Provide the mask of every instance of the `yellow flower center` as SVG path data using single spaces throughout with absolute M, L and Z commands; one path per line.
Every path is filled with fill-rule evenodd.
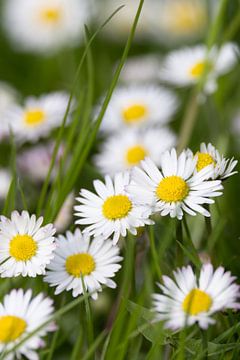
M 202 76 L 206 67 L 206 66 L 205 62 L 199 62 L 195 64 L 190 70 L 190 75 L 192 75 L 194 77 L 198 77 Z
M 29 126 L 37 126 L 41 124 L 46 120 L 46 116 L 45 112 L 40 109 L 36 108 L 37 109 L 34 109 L 26 111 L 24 115 L 24 119 L 25 123 Z
M 128 197 L 124 195 L 114 195 L 116 196 L 111 196 L 106 199 L 103 205 L 102 209 L 104 217 L 110 220 L 115 220 L 123 218 L 128 214 L 132 207 L 132 204 Z
M 197 170 L 198 172 L 207 166 L 212 164 L 215 165 L 216 163 L 212 156 L 207 153 L 199 153 L 201 152 L 197 153 L 197 158 L 198 158 L 196 166 Z
M 147 115 L 148 111 L 146 107 L 146 106 L 139 104 L 135 104 L 123 109 L 122 114 L 124 121 L 129 124 L 135 123 L 141 121 Z
M 174 202 L 181 201 L 188 195 L 189 189 L 188 185 L 187 184 L 181 177 L 173 175 L 162 179 L 159 184 L 156 190 L 156 193 L 159 199 L 166 202 Z
M 194 31 L 201 30 L 205 26 L 207 18 L 206 13 L 203 5 L 194 3 L 193 5 L 189 0 L 187 1 L 173 2 L 173 4 L 169 4 L 169 12 L 167 13 L 167 17 L 166 21 L 169 25 L 172 31 L 180 33 L 190 33 L 190 31 Z
M 185 298 L 182 304 L 182 307 L 184 311 L 188 314 L 193 316 L 198 314 L 202 312 L 207 312 L 210 308 L 212 304 L 212 300 L 210 296 L 206 293 L 196 288 L 196 289 L 191 290 L 187 296 Z
M 27 325 L 26 321 L 18 317 L 14 316 L 6 315 L 8 316 L 1 316 L 0 319 L 0 343 L 8 343 L 14 341 L 20 337 L 24 332 L 27 326 Z
M 58 23 L 61 18 L 61 12 L 59 8 L 45 8 L 44 10 L 43 8 L 40 14 L 40 18 L 42 21 L 42 22 L 50 24 L 54 24 Z
M 132 166 L 135 165 L 139 164 L 139 162 L 145 158 L 147 154 L 147 152 L 145 148 L 139 145 L 137 145 L 128 149 L 128 150 L 126 154 L 126 160 L 128 164 Z
M 95 262 L 93 258 L 90 254 L 86 253 L 78 253 L 80 254 L 75 254 L 68 257 L 67 257 L 65 265 L 66 269 L 67 272 L 71 275 L 75 277 L 78 277 L 88 275 L 94 271 L 95 267 Z
M 27 235 L 17 235 L 11 239 L 10 244 L 10 255 L 16 259 L 14 260 L 21 261 L 26 261 L 30 260 L 34 255 L 35 257 L 38 247 L 36 242 L 31 236 Z

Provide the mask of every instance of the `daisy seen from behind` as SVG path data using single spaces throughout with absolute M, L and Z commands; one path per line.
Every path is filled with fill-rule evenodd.
M 198 323 L 202 329 L 206 329 L 210 324 L 216 323 L 212 316 L 213 314 L 224 309 L 235 309 L 240 307 L 239 298 L 240 294 L 238 285 L 234 282 L 236 278 L 228 271 L 226 273 L 224 267 L 219 267 L 214 271 L 212 264 L 204 264 L 201 269 L 199 279 L 196 276 L 190 266 L 177 269 L 174 273 L 174 281 L 167 276 L 163 276 L 163 284 L 158 284 L 163 294 L 153 294 L 153 306 L 156 313 L 157 320 L 161 320 L 165 321 L 165 326 L 174 330 L 178 329 Z
M 220 76 L 225 74 L 231 70 L 237 61 L 238 47 L 232 43 L 228 43 L 219 48 L 214 47 L 207 53 L 207 48 L 203 45 L 199 45 L 192 47 L 188 47 L 176 50 L 175 50 L 167 55 L 159 73 L 160 79 L 177 86 L 183 87 L 199 83 L 205 73 L 206 73 L 207 77 L 204 89 L 206 93 L 213 93 L 217 88 L 217 78 Z
M 163 128 L 148 128 L 143 131 L 134 128 L 127 131 L 122 131 L 121 133 L 112 135 L 103 143 L 101 152 L 95 157 L 95 163 L 104 175 L 109 174 L 114 175 L 118 172 L 127 170 L 139 164 L 141 160 L 144 160 L 146 156 L 151 158 L 158 166 L 160 163 L 161 153 L 173 147 L 176 143 L 176 137 L 170 129 L 165 127 Z
M 128 194 L 133 201 L 140 204 L 145 204 L 151 206 L 154 213 L 159 212 L 163 216 L 169 215 L 173 218 L 176 217 L 181 220 L 185 212 L 193 216 L 199 213 L 205 216 L 209 217 L 210 213 L 201 205 L 206 204 L 211 204 L 215 202 L 211 197 L 221 196 L 223 187 L 220 180 L 211 181 L 207 181 L 211 175 L 212 169 L 211 165 L 194 174 L 197 160 L 187 151 L 183 151 L 178 157 L 175 148 L 162 154 L 161 161 L 161 169 L 159 170 L 155 164 L 148 158 L 141 162 L 141 167 L 134 167 L 131 175 L 132 181 L 131 185 L 127 187 Z
M 52 224 L 42 226 L 43 218 L 41 217 L 37 219 L 35 215 L 31 215 L 31 217 L 27 211 L 22 211 L 21 215 L 18 211 L 13 211 L 10 220 L 4 216 L 0 216 L 0 273 L 1 277 L 15 277 L 19 275 L 33 277 L 44 274 L 46 265 L 48 264 L 53 257 L 53 252 L 55 248 L 55 237 L 54 239 L 55 230 Z
M 45 281 L 49 283 L 52 286 L 56 286 L 55 294 L 58 294 L 65 290 L 72 291 L 72 295 L 75 297 L 84 293 L 84 289 L 90 293 L 93 299 L 97 299 L 99 291 L 102 291 L 102 285 L 112 288 L 116 288 L 116 284 L 112 279 L 122 266 L 118 263 L 123 259 L 119 255 L 119 246 L 113 245 L 112 241 L 101 238 L 96 238 L 92 240 L 88 234 L 82 234 L 80 230 L 76 229 L 74 233 L 67 231 L 65 236 L 59 235 L 57 239 L 57 246 L 54 258 L 48 266 Z
M 128 230 L 132 235 L 137 235 L 137 228 L 149 224 L 153 223 L 149 218 L 152 210 L 146 205 L 142 206 L 135 203 L 131 200 L 125 189 L 130 183 L 130 176 L 128 172 L 116 174 L 112 180 L 109 175 L 105 177 L 105 182 L 96 179 L 93 184 L 97 194 L 96 194 L 85 189 L 80 190 L 80 196 L 75 199 L 81 204 L 75 206 L 75 214 L 78 218 L 74 223 L 86 226 L 83 232 L 96 236 L 94 237 L 101 236 L 106 239 L 113 235 L 113 242 L 115 245 L 121 236 L 126 237 Z
M 207 166 L 212 165 L 212 173 L 210 177 L 213 179 L 219 179 L 223 180 L 237 173 L 237 171 L 233 171 L 236 166 L 238 162 L 238 161 L 233 158 L 231 159 L 226 159 L 222 156 L 221 156 L 216 148 L 210 143 L 206 145 L 205 143 L 201 143 L 200 148 L 200 152 L 199 150 L 196 154 L 197 161 L 196 166 L 196 170 L 199 171 L 201 170 Z
M 63 47 L 69 47 L 79 45 L 82 41 L 84 33 L 84 25 L 89 19 L 91 15 L 91 10 L 89 2 L 85 0 L 22 0 L 21 3 L 17 0 L 6 0 L 4 6 L 3 21 L 6 32 L 16 49 L 22 51 L 26 51 L 40 53 L 48 55 L 54 53 Z
M 108 132 L 106 133 L 117 131 L 122 129 L 137 128 L 142 126 L 159 125 L 165 124 L 170 121 L 176 110 L 178 105 L 177 97 L 170 91 L 156 85 L 140 85 L 135 85 L 123 86 L 116 89 L 113 95 L 103 120 L 101 128 L 103 132 Z
M 0 353 L 5 350 L 10 350 L 17 345 L 29 334 L 33 332 L 44 323 L 49 320 L 54 311 L 53 304 L 53 300 L 44 296 L 43 292 L 34 297 L 32 295 L 32 290 L 27 290 L 25 293 L 23 289 L 14 289 L 8 294 L 4 296 L 2 303 L 0 303 Z M 16 358 L 19 359 L 25 357 L 30 360 L 39 358 L 36 351 L 45 346 L 45 343 L 42 337 L 46 336 L 49 331 L 54 331 L 56 327 L 54 323 L 51 322 L 38 331 L 21 345 L 13 352 L 7 355 L 7 359 L 12 360 Z

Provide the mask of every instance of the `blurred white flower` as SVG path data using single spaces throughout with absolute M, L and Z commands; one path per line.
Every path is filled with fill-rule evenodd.
M 109 104 L 108 108 L 103 119 L 101 129 L 107 133 L 135 127 L 136 128 L 144 126 L 157 125 L 161 125 L 169 122 L 177 109 L 178 103 L 176 96 L 170 91 L 156 85 L 143 85 L 135 85 L 123 86 L 116 89 Z
M 12 177 L 10 171 L 6 170 L 8 169 L 0 168 L 0 185 L 1 183 L 0 190 L 0 199 L 5 199 L 5 197 L 6 197 L 11 183 L 11 179 Z
M 197 84 L 201 79 L 206 71 L 207 75 L 207 78 L 205 86 L 205 93 L 213 93 L 217 88 L 217 78 L 222 75 L 230 71 L 237 62 L 237 58 L 238 50 L 237 46 L 231 43 L 223 45 L 220 49 L 213 47 L 207 54 L 207 49 L 204 45 L 200 45 L 193 47 L 182 48 L 182 49 L 173 51 L 167 55 L 159 74 L 160 79 L 177 86 L 182 87 Z
M 0 139 L 1 139 L 8 135 L 9 132 L 8 125 L 5 119 L 5 114 L 8 109 L 16 102 L 18 96 L 16 90 L 6 83 L 0 81 L 0 119 L 1 117 L 0 126 Z
M 157 55 L 151 54 L 153 55 L 146 55 L 130 57 L 125 64 L 122 70 L 121 75 L 121 81 L 128 83 L 136 83 L 153 82 L 158 81 L 156 74 L 158 74 L 161 64 L 160 59 Z
M 54 226 L 56 229 L 58 233 L 59 233 L 65 230 L 70 223 L 72 218 L 73 212 L 73 208 L 75 197 L 74 198 L 74 193 L 70 193 L 67 197 L 55 221 L 54 222 Z
M 84 33 L 84 26 L 89 20 L 91 11 L 89 1 L 85 0 L 20 0 L 6 0 L 4 8 L 3 17 L 4 25 L 7 33 L 18 50 L 49 54 L 59 50 L 59 48 L 78 45 L 82 40 Z
M 161 162 L 161 154 L 162 152 L 171 148 L 176 144 L 176 137 L 169 128 L 149 128 L 143 131 L 139 131 L 138 129 L 130 129 L 127 131 L 122 131 L 121 133 L 111 136 L 103 143 L 101 152 L 95 158 L 95 162 L 96 164 L 104 175 L 111 174 L 109 175 L 114 175 L 118 172 L 124 171 L 134 166 L 139 165 L 140 161 L 149 156 L 159 167 Z
M 35 142 L 40 138 L 48 136 L 53 129 L 60 126 L 63 120 L 67 106 L 69 98 L 68 94 L 64 92 L 57 92 L 44 95 L 38 98 L 32 97 L 27 98 L 23 106 L 18 105 L 14 105 L 5 113 L 5 118 L 9 126 L 12 130 L 17 141 L 22 142 L 26 141 Z
M 17 156 L 17 164 L 20 171 L 24 176 L 28 176 L 32 179 L 36 181 L 44 181 L 47 175 L 50 165 L 53 153 L 54 147 L 54 143 L 50 141 L 50 143 L 38 145 L 32 148 L 26 150 Z M 63 146 L 60 146 L 56 159 L 54 167 L 51 176 L 52 181 L 56 174 L 56 170 L 61 158 L 63 154 Z

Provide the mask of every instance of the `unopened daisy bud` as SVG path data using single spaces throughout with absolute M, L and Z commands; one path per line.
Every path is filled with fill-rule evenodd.
M 207 93 L 212 93 L 216 91 L 217 87 L 217 81 L 218 77 L 230 71 L 237 62 L 237 56 L 238 48 L 233 44 L 229 43 L 229 44 L 224 45 L 219 49 L 213 47 L 208 54 L 206 46 L 201 45 L 175 50 L 167 56 L 158 76 L 164 81 L 180 87 L 198 84 L 206 72 L 207 78 L 204 91 Z
M 163 125 L 170 121 L 178 106 L 176 96 L 170 91 L 156 85 L 129 85 L 131 86 L 120 87 L 115 90 L 108 107 L 101 126 L 102 131 L 108 133 L 120 130 L 127 130 L 130 128 L 136 128 L 153 125 Z
M 161 156 L 162 152 L 172 148 L 176 142 L 176 136 L 167 128 L 150 128 L 143 131 L 136 129 L 130 129 L 126 131 L 123 131 L 119 134 L 110 136 L 109 139 L 104 142 L 101 153 L 95 157 L 95 162 L 96 164 L 104 175 L 109 174 L 114 175 L 118 172 L 128 170 L 134 166 L 139 165 L 141 161 L 145 159 L 145 157 L 149 157 L 158 165 L 160 165 Z
M 165 326 L 174 330 L 178 329 L 198 323 L 202 329 L 207 329 L 210 324 L 216 323 L 212 316 L 213 314 L 224 309 L 235 309 L 240 307 L 239 298 L 240 294 L 238 285 L 234 282 L 236 278 L 232 276 L 230 272 L 225 272 L 224 267 L 219 267 L 214 271 L 212 264 L 204 264 L 201 269 L 199 279 L 196 276 L 190 266 L 177 269 L 174 273 L 174 281 L 167 276 L 163 276 L 163 284 L 157 284 L 164 294 L 153 294 L 153 304 L 157 319 L 165 321 Z
M 11 220 L 2 215 L 0 218 L 0 273 L 1 277 L 15 277 L 20 275 L 25 276 L 34 277 L 45 273 L 45 268 L 53 257 L 53 252 L 55 248 L 55 240 L 54 235 L 56 230 L 54 229 L 52 224 L 42 226 L 43 218 L 41 217 L 37 219 L 35 215 L 30 216 L 28 212 L 23 210 L 21 214 L 14 210 L 11 215 Z
M 152 207 L 153 212 L 159 213 L 163 216 L 169 215 L 174 218 L 182 219 L 184 212 L 194 216 L 198 213 L 208 217 L 211 215 L 202 205 L 215 203 L 212 197 L 221 196 L 223 187 L 220 180 L 211 181 L 207 181 L 211 175 L 212 171 L 212 167 L 210 166 L 203 169 L 197 173 L 194 173 L 197 159 L 190 155 L 189 151 L 183 151 L 178 157 L 175 149 L 163 153 L 161 161 L 161 169 L 159 170 L 155 164 L 148 158 L 141 162 L 141 168 L 135 167 L 132 171 L 132 182 L 127 188 L 130 197 L 135 203 L 148 205 Z
M 47 267 L 48 269 L 45 279 L 51 286 L 56 286 L 55 294 L 58 294 L 65 290 L 72 290 L 73 297 L 75 297 L 84 293 L 83 283 L 84 281 L 85 290 L 88 291 L 93 299 L 97 299 L 98 295 L 98 292 L 102 291 L 102 285 L 112 288 L 116 288 L 116 283 L 111 279 L 121 267 L 119 263 L 122 259 L 119 255 L 119 248 L 109 240 L 105 240 L 102 238 L 96 238 L 91 241 L 89 234 L 82 234 L 78 228 L 74 233 L 68 231 L 65 236 L 61 235 L 57 238 L 57 247 L 55 251 L 55 257 Z
M 85 225 L 84 233 L 88 233 L 96 237 L 101 236 L 107 239 L 113 235 L 113 239 L 114 245 L 118 241 L 120 236 L 126 237 L 128 232 L 136 236 L 137 232 L 137 228 L 145 225 L 154 223 L 149 218 L 151 211 L 150 207 L 146 205 L 139 205 L 131 200 L 125 189 L 130 183 L 130 176 L 128 172 L 116 174 L 113 180 L 108 176 L 105 177 L 105 183 L 98 180 L 94 181 L 93 185 L 97 193 L 97 195 L 87 190 L 83 189 L 80 192 L 80 196 L 75 199 L 81 204 L 74 207 L 76 212 L 75 215 L 79 218 L 74 222 L 77 224 Z
M 0 199 L 5 199 L 8 193 L 11 182 L 11 174 L 9 170 L 2 168 L 0 168 L 0 184 L 1 182 L 0 191 Z
M 203 143 L 200 146 L 200 150 L 196 155 L 197 160 L 196 167 L 196 171 L 198 172 L 206 167 L 210 165 L 212 166 L 212 174 L 210 174 L 210 178 L 215 179 L 220 179 L 222 180 L 227 178 L 237 173 L 237 171 L 233 171 L 236 166 L 238 162 L 238 161 L 233 158 L 231 159 L 226 159 L 222 156 L 221 156 L 216 148 L 210 143 L 206 145 L 207 144 Z
M 36 351 L 44 346 L 45 344 L 42 337 L 46 336 L 48 332 L 54 331 L 56 328 L 55 324 L 51 322 L 44 326 L 42 325 L 49 320 L 54 311 L 52 299 L 46 297 L 41 293 L 34 297 L 32 297 L 32 290 L 27 290 L 25 293 L 23 289 L 13 290 L 4 297 L 2 303 L 0 303 L 0 353 L 11 350 L 17 346 L 17 348 L 7 355 L 7 359 L 12 360 L 16 358 L 19 359 L 23 357 L 30 360 L 34 359 L 38 359 L 38 355 Z M 20 345 L 21 341 L 28 336 L 32 331 L 35 334 L 25 341 Z M 40 330 L 34 331 L 41 326 L 42 326 Z

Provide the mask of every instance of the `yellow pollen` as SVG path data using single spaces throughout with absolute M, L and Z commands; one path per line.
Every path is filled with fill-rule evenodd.
M 124 195 L 114 195 L 116 196 L 111 196 L 106 199 L 103 205 L 102 209 L 104 217 L 110 220 L 115 220 L 123 218 L 128 214 L 132 207 L 132 204 L 128 197 Z
M 21 261 L 26 261 L 30 260 L 34 255 L 35 257 L 38 247 L 36 242 L 31 236 L 27 235 L 17 235 L 11 239 L 10 244 L 10 255 L 16 259 L 14 260 Z
M 188 185 L 187 184 L 181 177 L 173 175 L 162 179 L 159 184 L 156 190 L 156 193 L 159 199 L 166 202 L 176 202 L 181 201 L 188 195 L 189 189 Z
M 95 262 L 93 258 L 90 254 L 86 253 L 78 253 L 67 257 L 65 265 L 66 269 L 67 272 L 71 275 L 75 277 L 80 277 L 81 275 L 83 276 L 91 274 L 94 271 L 95 267 Z
M 47 9 L 43 9 L 40 14 L 40 19 L 45 23 L 55 24 L 58 23 L 61 17 L 61 13 L 60 9 L 56 8 L 45 8 Z
M 147 152 L 144 147 L 140 146 L 139 144 L 128 149 L 128 150 L 126 154 L 126 160 L 128 164 L 132 166 L 135 165 L 140 164 L 138 163 L 142 160 L 147 156 Z
M 146 106 L 139 104 L 135 104 L 123 109 L 122 114 L 124 121 L 129 124 L 135 123 L 141 121 L 147 115 L 148 111 L 146 107 Z
M 199 62 L 195 64 L 190 70 L 190 75 L 192 75 L 194 77 L 198 77 L 202 76 L 206 66 L 205 62 Z
M 1 316 L 0 319 L 0 343 L 8 343 L 14 341 L 20 337 L 24 332 L 27 326 L 27 325 L 26 321 L 20 318 L 15 316 L 11 316 L 7 315 L 8 316 Z
M 201 152 L 197 153 L 197 158 L 198 158 L 196 166 L 198 172 L 204 168 L 209 165 L 213 164 L 214 165 L 216 164 L 215 161 L 212 156 L 207 153 L 199 153 Z
M 40 109 L 36 108 L 36 109 L 29 110 L 25 112 L 24 116 L 24 120 L 27 125 L 30 126 L 37 126 L 43 123 L 46 119 L 46 117 L 45 112 Z
M 193 316 L 203 312 L 207 312 L 210 308 L 212 304 L 212 300 L 210 296 L 206 293 L 196 288 L 196 289 L 191 290 L 187 296 L 185 298 L 182 304 L 182 309 L 188 314 Z

